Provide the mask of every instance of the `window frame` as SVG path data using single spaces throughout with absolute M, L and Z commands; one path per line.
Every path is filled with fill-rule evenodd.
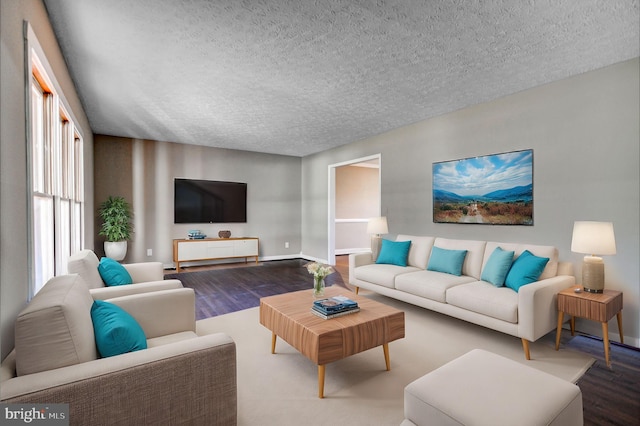
M 82 249 L 84 242 L 84 177 L 83 130 L 78 124 L 42 48 L 29 23 L 24 21 L 25 55 L 26 128 L 28 235 L 28 295 L 29 301 L 51 276 L 67 273 L 67 262 L 70 254 Z M 41 107 L 35 104 L 41 101 Z M 37 97 L 40 90 L 41 98 Z M 33 115 L 39 115 L 39 120 Z

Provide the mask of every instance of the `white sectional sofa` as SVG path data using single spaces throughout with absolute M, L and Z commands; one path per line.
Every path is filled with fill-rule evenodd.
M 425 236 L 397 235 L 396 241 L 411 241 L 405 265 L 375 263 L 370 253 L 350 254 L 349 259 L 349 283 L 358 289 L 362 288 L 498 331 L 521 338 L 526 359 L 530 359 L 529 342 L 535 341 L 555 328 L 557 324 L 557 311 L 556 296 L 559 291 L 575 285 L 572 263 L 558 262 L 558 249 L 552 246 L 467 240 L 458 240 Z M 498 286 L 482 280 L 483 270 L 492 254 L 498 248 L 514 252 L 514 262 L 526 249 L 535 256 L 549 258 L 537 281 L 521 286 L 517 291 L 508 287 Z M 433 247 L 448 250 L 467 250 L 460 276 L 427 269 Z

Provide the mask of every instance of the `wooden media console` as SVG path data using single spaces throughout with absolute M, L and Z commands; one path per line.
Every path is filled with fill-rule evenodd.
M 238 258 L 244 258 L 247 263 L 248 258 L 255 257 L 255 262 L 258 263 L 259 247 L 259 239 L 254 237 L 249 237 L 245 238 L 216 238 L 194 239 L 173 239 L 173 261 L 176 266 L 176 272 L 180 272 L 180 264 L 184 262 L 197 261 L 216 260 Z

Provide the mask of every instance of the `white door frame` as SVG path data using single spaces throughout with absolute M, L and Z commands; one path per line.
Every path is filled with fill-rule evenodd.
M 328 165 L 328 238 L 328 249 L 327 260 L 330 265 L 335 265 L 335 208 L 336 210 L 335 201 L 336 183 L 335 172 L 336 168 L 349 165 L 378 159 L 379 171 L 378 175 L 380 192 L 379 196 L 380 200 L 380 209 L 382 208 L 381 204 L 381 169 L 382 165 L 381 160 L 381 154 L 379 153 L 373 155 L 350 160 L 338 163 Z

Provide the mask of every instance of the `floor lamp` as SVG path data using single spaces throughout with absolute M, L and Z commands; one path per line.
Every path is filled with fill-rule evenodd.
M 369 219 L 367 229 L 367 233 L 371 235 L 371 245 L 372 259 L 375 263 L 379 254 L 382 240 L 381 235 L 388 233 L 388 228 L 387 221 L 386 217 L 377 217 Z

